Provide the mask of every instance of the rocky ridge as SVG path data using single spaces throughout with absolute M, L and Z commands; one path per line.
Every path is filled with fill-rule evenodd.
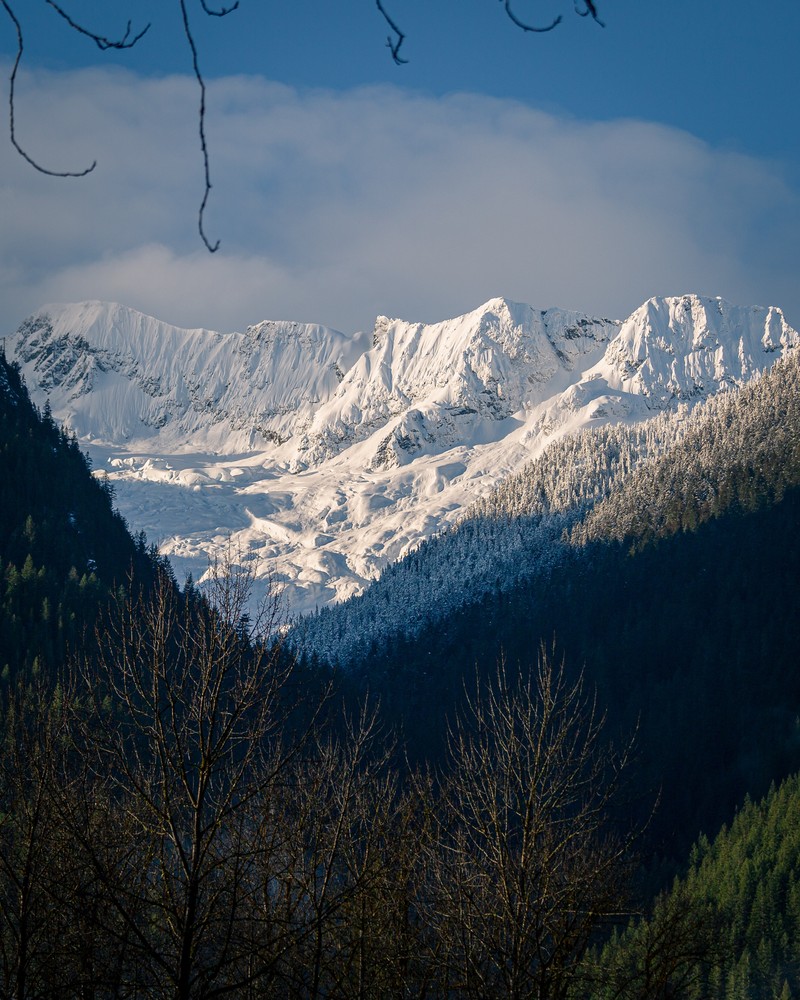
M 283 322 L 263 322 L 240 333 L 182 330 L 117 305 L 98 303 L 45 307 L 5 342 L 8 358 L 19 363 L 35 401 L 74 430 L 98 467 L 111 476 L 120 509 L 134 530 L 144 530 L 175 563 L 177 573 L 200 578 L 222 547 L 231 544 L 256 563 L 259 576 L 284 584 L 290 612 L 299 613 L 359 592 L 387 566 L 460 517 L 460 512 L 558 439 L 584 428 L 639 421 L 745 382 L 800 342 L 778 308 L 737 307 L 718 299 L 689 296 L 650 299 L 622 323 L 557 309 L 537 310 L 499 297 L 460 317 L 429 325 L 379 317 L 371 334 L 349 337 L 320 326 Z

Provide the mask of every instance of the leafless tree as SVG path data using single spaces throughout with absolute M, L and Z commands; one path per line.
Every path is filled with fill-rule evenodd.
M 114 855 L 125 850 L 125 820 L 109 825 L 111 810 L 92 781 L 87 786 L 81 762 L 74 754 L 72 719 L 75 708 L 71 692 L 37 683 L 13 691 L 4 713 L 4 737 L 0 760 L 0 955 L 2 959 L 1 996 L 18 998 L 92 994 L 100 988 L 114 996 L 114 983 L 119 981 L 127 935 L 124 926 L 115 925 L 115 915 L 104 911 L 104 887 L 81 849 L 81 839 L 91 839 L 95 852 Z M 71 817 L 80 813 L 82 837 L 75 839 Z
M 262 856 L 268 863 L 264 875 L 266 904 L 283 908 L 274 926 L 294 925 L 290 948 L 282 962 L 279 980 L 286 995 L 310 998 L 322 997 L 361 1000 L 374 997 L 412 996 L 411 978 L 419 979 L 419 929 L 412 916 L 417 861 L 421 859 L 418 799 L 401 792 L 397 771 L 390 763 L 390 750 L 382 742 L 376 712 L 364 709 L 356 719 L 347 721 L 342 736 L 328 735 L 311 741 L 297 762 L 280 817 L 271 816 L 266 826 L 271 830 L 282 823 L 281 852 L 270 851 Z
M 616 755 L 601 739 L 603 719 L 585 693 L 582 679 L 570 684 L 563 670 L 543 648 L 536 671 L 512 684 L 502 664 L 493 684 L 478 690 L 455 725 L 450 738 L 451 776 L 444 786 L 442 820 L 429 918 L 442 940 L 443 980 L 447 991 L 466 997 L 553 1000 L 565 997 L 592 936 L 605 922 L 618 918 L 624 905 L 631 835 L 619 837 L 611 827 L 609 809 L 629 761 L 627 749 Z
M 256 803 L 267 800 L 287 768 L 296 748 L 285 740 L 285 693 L 292 666 L 275 648 L 243 635 L 245 623 L 258 635 L 270 634 L 276 607 L 273 601 L 248 618 L 251 575 L 225 564 L 215 574 L 208 603 L 180 594 L 165 572 L 151 591 L 134 592 L 119 602 L 98 632 L 99 652 L 82 663 L 82 678 L 93 700 L 87 721 L 81 721 L 83 751 L 97 783 L 125 821 L 126 853 L 108 857 L 87 833 L 80 842 L 107 891 L 107 902 L 130 938 L 129 952 L 136 976 L 152 993 L 182 998 L 220 995 L 245 987 L 253 973 L 246 949 L 252 906 L 248 878 L 252 862 L 248 821 Z M 75 813 L 73 828 L 79 839 L 86 823 Z
M 227 566 L 216 575 L 211 603 L 179 592 L 167 572 L 149 589 L 122 591 L 76 669 L 71 694 L 47 693 L 23 714 L 14 704 L 6 716 L 6 743 L 0 762 L 0 952 L 3 996 L 33 996 L 264 997 L 275 996 L 355 998 L 426 995 L 430 973 L 418 903 L 424 835 L 430 831 L 431 798 L 420 795 L 421 782 L 404 793 L 375 711 L 366 709 L 336 728 L 324 729 L 313 706 L 295 724 L 287 699 L 293 666 L 273 648 L 260 645 L 245 633 L 263 628 L 263 618 L 247 619 L 250 577 Z
M 12 693 L 4 715 L 3 745 L 0 754 L 0 960 L 2 964 L 2 995 L 22 998 L 37 992 L 49 983 L 52 968 L 50 941 L 61 929 L 58 911 L 51 905 L 51 891 L 58 878 L 54 856 L 59 834 L 48 786 L 49 757 L 56 751 L 59 723 L 57 707 L 52 708 L 35 692 L 22 690 Z
M 608 812 L 628 764 L 627 748 L 616 755 L 603 740 L 603 719 L 577 682 L 543 650 L 536 670 L 512 683 L 502 664 L 493 683 L 477 689 L 450 733 L 450 768 L 440 779 L 400 774 L 374 711 L 365 709 L 337 730 L 321 731 L 315 711 L 293 728 L 287 699 L 292 663 L 256 638 L 274 618 L 274 603 L 248 619 L 251 577 L 227 564 L 214 577 L 211 602 L 180 592 L 165 571 L 151 588 L 122 593 L 97 632 L 97 650 L 85 654 L 68 697 L 59 689 L 25 709 L 14 704 L 6 717 L 4 754 L 0 758 L 0 955 L 5 996 L 27 996 L 290 997 L 362 1000 L 391 997 L 567 998 L 594 970 L 582 961 L 594 933 L 623 913 L 632 834 L 617 834 Z M 612 984 L 620 997 L 665 995 L 684 966 L 669 966 L 677 935 L 691 958 L 692 929 L 674 913 L 662 912 L 633 967 L 616 969 Z

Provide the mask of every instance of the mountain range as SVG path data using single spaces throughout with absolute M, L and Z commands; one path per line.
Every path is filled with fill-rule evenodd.
M 582 724 L 603 726 L 603 752 L 614 769 L 634 742 L 625 793 L 608 817 L 615 828 L 638 828 L 636 891 L 650 920 L 633 920 L 584 959 L 588 996 L 778 997 L 798 994 L 796 846 L 785 823 L 797 808 L 797 778 L 775 785 L 800 767 L 800 677 L 796 669 L 799 623 L 792 600 L 800 567 L 800 354 L 797 336 L 777 309 L 738 309 L 718 300 L 688 296 L 648 302 L 624 324 L 494 300 L 468 316 L 430 327 L 379 319 L 371 340 L 298 324 L 266 323 L 238 335 L 177 330 L 117 306 L 94 303 L 40 310 L 0 349 L 0 585 L 0 694 L 12 726 L 14 707 L 41 704 L 54 724 L 71 690 L 59 681 L 98 656 L 110 603 L 160 580 L 178 597 L 170 567 L 140 535 L 131 539 L 116 503 L 138 532 L 144 514 L 185 540 L 200 514 L 218 526 L 197 537 L 200 551 L 221 552 L 238 517 L 248 520 L 233 536 L 257 558 L 286 531 L 277 565 L 308 570 L 315 552 L 343 558 L 325 580 L 353 584 L 353 594 L 298 620 L 281 646 L 280 663 L 293 664 L 288 702 L 306 701 L 317 719 L 317 694 L 335 685 L 335 702 L 366 716 L 365 698 L 400 745 L 398 760 L 448 774 L 447 735 L 475 684 L 524 682 L 537 658 L 550 660 L 587 694 Z M 18 850 L 40 764 L 54 748 L 12 741 L 0 779 L 4 796 L 3 933 L 14 942 L 17 866 L 33 855 Z M 82 925 L 86 867 L 80 866 L 81 895 L 65 897 L 63 866 L 48 866 L 65 829 L 49 809 L 31 842 L 57 892 L 41 896 L 39 911 L 62 922 L 66 898 L 69 930 Z M 395 525 L 420 539 L 402 560 L 373 559 L 377 579 L 359 593 L 349 560 L 366 557 L 362 541 Z M 80 950 L 61 932 L 46 935 L 59 948 L 56 979 Z M 341 491 L 343 518 L 314 505 L 325 489 Z M 248 617 L 231 616 L 236 649 L 247 648 Z M 179 600 L 203 613 L 198 589 L 186 587 Z M 291 518 L 315 539 L 298 548 Z M 100 471 L 92 477 L 80 447 L 90 450 Z M 310 576 L 296 580 L 294 593 L 306 598 Z M 439 503 L 444 514 L 427 524 L 423 515 Z M 258 524 L 252 511 L 275 509 Z M 30 403 L 23 371 L 40 409 Z
M 686 296 L 650 299 L 622 322 L 557 309 L 537 310 L 499 297 L 460 317 L 431 325 L 378 317 L 371 335 L 348 336 L 318 325 L 265 321 L 238 333 L 180 329 L 118 305 L 97 302 L 43 307 L 6 340 L 7 357 L 19 364 L 34 400 L 75 434 L 99 471 L 107 472 L 119 509 L 134 531 L 143 530 L 171 560 L 178 575 L 200 578 L 226 545 L 253 562 L 262 585 L 283 585 L 291 616 L 359 594 L 388 567 L 463 518 L 473 504 L 489 501 L 496 488 L 556 443 L 589 428 L 636 425 L 659 414 L 684 416 L 696 403 L 726 389 L 742 386 L 800 343 L 800 337 L 777 308 L 733 306 L 720 299 Z

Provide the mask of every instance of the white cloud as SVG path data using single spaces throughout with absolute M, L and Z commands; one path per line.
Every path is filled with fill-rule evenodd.
M 622 317 L 651 294 L 694 290 L 746 302 L 778 302 L 800 324 L 796 233 L 800 202 L 774 165 L 710 147 L 685 133 L 638 121 L 591 123 L 562 119 L 514 103 L 461 94 L 438 100 L 385 87 L 346 92 L 299 92 L 258 78 L 238 77 L 210 82 L 208 127 L 213 187 L 206 222 L 209 237 L 223 242 L 213 257 L 201 248 L 195 224 L 202 186 L 194 82 L 186 77 L 142 78 L 125 72 L 89 71 L 23 77 L 17 113 L 20 137 L 34 155 L 60 169 L 98 158 L 97 171 L 84 180 L 44 178 L 22 163 L 7 143 L 0 144 L 0 280 L 2 329 L 11 330 L 29 310 L 46 301 L 94 298 L 119 300 L 175 323 L 233 329 L 267 317 L 319 321 L 348 331 L 369 325 L 377 312 L 431 321 L 463 311 L 499 293 L 544 307 L 558 304 Z

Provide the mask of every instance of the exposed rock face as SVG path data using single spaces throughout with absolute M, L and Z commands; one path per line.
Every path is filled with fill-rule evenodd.
M 619 329 L 619 323 L 556 309 L 540 311 L 499 298 L 462 317 L 431 325 L 415 324 L 379 317 L 375 325 L 371 349 L 356 362 L 331 400 L 319 408 L 304 436 L 296 441 L 296 461 L 306 467 L 319 464 L 381 430 L 372 465 L 379 469 L 402 464 L 424 448 L 450 448 L 462 438 L 469 439 L 479 421 L 501 421 L 540 402 L 568 383 L 569 375 L 589 359 L 594 360 Z
M 69 306 L 49 306 L 24 322 L 9 343 L 10 356 L 21 363 L 24 375 L 34 392 L 48 394 L 55 417 L 68 423 L 79 436 L 113 443 L 147 441 L 168 452 L 185 444 L 230 453 L 283 444 L 338 387 L 343 372 L 360 354 L 361 342 L 316 325 L 264 322 L 239 333 L 222 334 L 206 330 L 183 330 L 115 304 L 92 302 Z

